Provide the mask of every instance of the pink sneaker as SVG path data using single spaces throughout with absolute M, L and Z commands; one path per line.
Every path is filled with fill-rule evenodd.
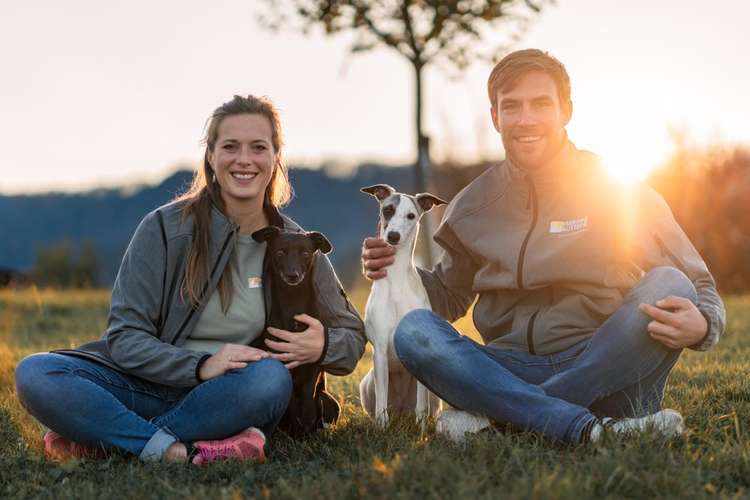
M 265 436 L 261 430 L 251 427 L 242 432 L 223 440 L 207 441 L 197 441 L 193 445 L 198 454 L 193 458 L 192 463 L 199 465 L 210 463 L 215 461 L 232 459 L 237 460 L 253 460 L 259 463 L 264 463 L 266 459 L 264 448 L 266 440 Z
M 48 457 L 58 460 L 65 461 L 75 458 L 105 458 L 106 455 L 103 449 L 87 445 L 72 441 L 64 437 L 53 431 L 48 430 L 43 437 L 45 453 Z

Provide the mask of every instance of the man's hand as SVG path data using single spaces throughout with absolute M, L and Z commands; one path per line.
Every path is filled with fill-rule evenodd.
M 654 306 L 647 304 L 640 304 L 639 310 L 654 319 L 648 325 L 648 331 L 651 337 L 672 349 L 679 349 L 698 344 L 704 340 L 708 332 L 708 324 L 705 318 L 694 304 L 689 299 L 673 296 L 669 296 L 657 302 Z
M 199 376 L 202 382 L 224 374 L 226 372 L 233 369 L 240 369 L 246 367 L 248 363 L 269 357 L 269 353 L 260 349 L 244 345 L 234 344 L 225 344 L 218 352 L 207 359 L 201 366 L 199 370 Z
M 388 245 L 386 241 L 380 238 L 366 238 L 363 243 L 361 258 L 364 276 L 371 280 L 377 280 L 385 277 L 387 273 L 386 267 L 391 265 L 395 260 L 395 255 L 396 251 L 394 247 Z
M 309 326 L 303 332 L 294 332 L 268 327 L 267 331 L 282 341 L 278 342 L 266 338 L 266 344 L 279 353 L 270 353 L 273 358 L 283 362 L 288 369 L 292 369 L 303 364 L 312 363 L 320 359 L 325 343 L 325 329 L 320 321 L 306 314 L 294 315 L 294 319 Z

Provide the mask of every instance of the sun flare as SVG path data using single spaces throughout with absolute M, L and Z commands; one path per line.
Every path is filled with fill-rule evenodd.
M 653 139 L 642 138 L 638 141 L 632 141 L 625 147 L 613 136 L 605 139 L 596 141 L 591 150 L 600 156 L 602 166 L 609 176 L 623 185 L 629 186 L 645 180 L 654 169 L 667 158 L 668 152 L 662 143 Z
M 599 124 L 606 122 L 607 115 L 592 116 L 591 123 L 575 125 L 572 136 L 577 145 L 600 156 L 602 166 L 611 178 L 624 185 L 630 186 L 646 179 L 651 172 L 668 159 L 671 152 L 671 145 L 666 131 L 668 127 L 652 124 L 639 124 L 636 120 L 621 116 L 608 127 L 603 127 Z
M 641 160 L 625 158 L 620 155 L 602 155 L 602 165 L 608 175 L 621 184 L 626 186 L 630 186 L 644 180 L 652 170 L 652 166 Z

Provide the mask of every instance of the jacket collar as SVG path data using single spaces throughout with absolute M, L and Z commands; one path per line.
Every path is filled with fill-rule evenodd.
M 220 245 L 231 233 L 239 230 L 239 225 L 234 222 L 217 206 L 212 204 L 211 217 L 211 235 L 218 235 L 214 239 L 215 245 Z M 285 216 L 274 206 L 269 204 L 264 204 L 264 210 L 269 221 L 270 225 L 288 229 L 300 229 Z
M 212 204 L 211 217 L 211 226 L 212 234 L 220 234 L 225 235 L 234 230 L 239 229 L 239 225 L 230 220 L 226 214 L 220 209 L 216 205 Z
M 288 227 L 288 224 L 277 208 L 275 206 L 268 204 L 264 204 L 264 210 L 268 218 L 270 225 L 276 226 L 282 228 Z
M 555 156 L 546 165 L 541 168 L 532 170 L 516 165 L 509 157 L 505 160 L 508 165 L 508 169 L 512 179 L 519 181 L 532 181 L 536 187 L 542 190 L 549 189 L 554 189 L 566 186 L 573 182 L 577 172 L 578 156 L 578 150 L 574 144 L 568 139 L 566 134 L 564 142 L 561 148 Z

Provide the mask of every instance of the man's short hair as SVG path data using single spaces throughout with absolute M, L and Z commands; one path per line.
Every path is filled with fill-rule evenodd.
M 510 53 L 498 62 L 493 69 L 488 80 L 488 94 L 493 110 L 496 106 L 497 95 L 499 91 L 507 92 L 512 89 L 520 77 L 531 71 L 542 71 L 551 77 L 556 86 L 561 106 L 571 101 L 571 86 L 568 74 L 563 64 L 548 53 L 537 49 L 525 49 Z

